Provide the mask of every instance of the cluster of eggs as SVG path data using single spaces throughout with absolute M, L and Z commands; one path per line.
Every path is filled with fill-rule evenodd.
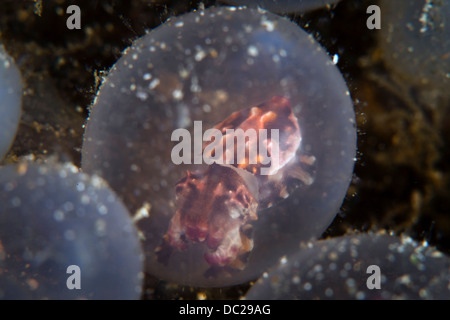
M 62 164 L 51 158 L 42 164 L 29 161 L 0 166 L 0 299 L 139 299 L 142 291 L 143 275 L 143 255 L 137 231 L 125 207 L 103 179 L 97 176 L 81 173 L 77 167 L 68 163 Z M 13 142 L 20 120 L 23 89 L 19 69 L 0 43 L 0 160 L 4 157 Z

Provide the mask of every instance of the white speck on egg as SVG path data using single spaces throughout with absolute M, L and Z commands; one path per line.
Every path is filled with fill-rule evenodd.
M 335 66 L 338 62 L 339 60 L 339 55 L 338 54 L 334 54 L 333 59 L 332 61 Z
M 206 52 L 204 50 L 200 49 L 199 49 L 195 55 L 195 57 L 194 57 L 197 62 L 199 62 L 205 58 L 206 56 Z
M 136 93 L 136 97 L 142 101 L 146 101 L 148 97 L 148 94 L 144 91 L 139 91 Z
M 179 101 L 182 100 L 184 95 L 183 96 L 183 91 L 180 89 L 176 89 L 172 92 L 172 96 L 175 100 Z
M 150 82 L 149 87 L 149 89 L 153 89 L 157 87 L 160 83 L 160 80 L 157 78 L 154 79 L 154 80 Z
M 258 56 L 259 52 L 257 47 L 253 45 L 252 45 L 247 48 L 247 54 L 253 57 L 254 57 Z

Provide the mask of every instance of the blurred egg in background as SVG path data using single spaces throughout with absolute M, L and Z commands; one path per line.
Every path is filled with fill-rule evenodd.
M 1 43 L 0 44 L 0 159 L 2 159 L 11 145 L 16 133 L 21 113 L 21 109 L 22 85 L 20 73 L 12 58 L 8 55 Z
M 33 163 L 23 162 L 17 165 L 10 165 L 0 168 L 0 271 L 0 299 L 138 299 L 141 293 L 143 276 L 142 272 L 143 260 L 138 234 L 127 210 L 102 179 L 79 172 L 77 168 L 70 164 L 47 163 L 38 165 Z M 78 268 L 78 280 L 70 277 L 74 272 L 74 268 Z
M 285 299 L 315 300 L 319 299 L 360 300 L 382 300 L 395 299 L 406 300 L 431 299 L 448 300 L 450 296 L 448 288 L 449 282 L 449 269 L 450 259 L 442 253 L 424 244 L 415 243 L 411 238 L 368 233 L 364 234 L 350 235 L 319 241 L 305 245 L 296 255 L 283 257 L 278 266 L 262 277 L 252 288 L 245 298 L 250 300 Z

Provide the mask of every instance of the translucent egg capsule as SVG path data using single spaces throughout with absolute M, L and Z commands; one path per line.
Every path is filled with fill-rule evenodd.
M 105 78 L 94 103 L 86 129 L 82 153 L 83 171 L 101 175 L 124 200 L 144 237 L 147 271 L 158 278 L 195 286 L 228 286 L 254 279 L 283 255 L 295 251 L 300 241 L 318 237 L 330 223 L 338 211 L 351 179 L 356 146 L 356 138 L 353 105 L 343 78 L 326 53 L 314 39 L 295 24 L 279 16 L 250 9 L 226 8 L 211 8 L 172 19 L 133 43 L 113 67 Z M 237 132 L 244 132 L 243 141 Z
M 347 236 L 314 242 L 303 248 L 295 255 L 284 257 L 279 265 L 265 275 L 251 288 L 246 297 L 250 300 L 255 299 L 371 299 L 450 299 L 450 258 L 426 244 L 420 244 L 407 237 L 400 238 L 391 236 L 376 234 L 360 234 Z
M 22 87 L 21 77 L 18 69 L 11 58 L 6 52 L 2 44 L 0 42 L 0 161 L 4 157 L 11 145 L 16 133 L 21 113 Z
M 70 164 L 60 165 L 55 163 L 42 165 L 24 163 L 14 166 L 6 166 L 0 169 L 0 299 L 140 299 L 142 280 L 143 257 L 136 229 L 125 207 L 100 177 L 78 173 L 78 169 Z

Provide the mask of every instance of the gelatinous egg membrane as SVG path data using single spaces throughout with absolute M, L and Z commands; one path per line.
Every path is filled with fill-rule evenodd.
M 11 145 L 16 133 L 20 117 L 21 111 L 22 83 L 19 71 L 12 59 L 6 52 L 2 44 L 0 42 L 0 161 L 4 157 Z
M 352 175 L 356 145 L 355 117 L 351 98 L 342 76 L 327 54 L 314 39 L 294 23 L 270 13 L 263 14 L 257 10 L 229 8 L 212 8 L 172 19 L 136 41 L 124 53 L 105 78 L 94 103 L 86 129 L 82 151 L 82 167 L 85 172 L 98 174 L 107 180 L 132 213 L 149 211 L 149 217 L 136 222 L 145 238 L 146 271 L 159 278 L 196 286 L 227 286 L 255 279 L 282 256 L 296 250 L 300 242 L 318 237 L 331 222 L 338 211 L 347 190 Z M 174 250 L 166 266 L 158 262 L 155 251 L 162 241 L 175 210 L 175 184 L 190 170 L 195 170 L 194 165 L 175 165 L 171 159 L 171 151 L 175 143 L 171 141 L 171 133 L 179 127 L 192 131 L 194 121 L 202 121 L 204 130 L 218 124 L 235 111 L 267 101 L 276 95 L 288 98 L 299 123 L 303 141 L 297 153 L 315 156 L 317 169 L 314 182 L 310 187 L 299 188 L 281 203 L 258 213 L 258 219 L 253 225 L 254 246 L 242 270 L 221 270 L 214 276 L 208 276 L 209 265 L 203 257 L 208 248 L 202 243 L 192 244 L 184 251 Z
M 400 238 L 392 236 L 377 234 L 358 234 L 318 241 L 304 247 L 296 254 L 283 258 L 280 264 L 262 277 L 250 290 L 246 295 L 246 299 L 357 299 L 415 299 L 450 299 L 450 258 L 433 248 L 418 243 L 407 237 Z
M 35 164 L 21 163 L 0 168 L 0 299 L 139 299 L 142 288 L 143 257 L 137 232 L 127 210 L 102 179 L 79 173 L 77 168 L 69 164 L 62 165 L 53 163 L 39 165 Z M 75 273 L 67 268 L 72 265 L 79 266 L 80 285 L 81 289 L 68 289 L 67 280 L 73 285 L 78 283 L 75 278 L 69 279 Z

